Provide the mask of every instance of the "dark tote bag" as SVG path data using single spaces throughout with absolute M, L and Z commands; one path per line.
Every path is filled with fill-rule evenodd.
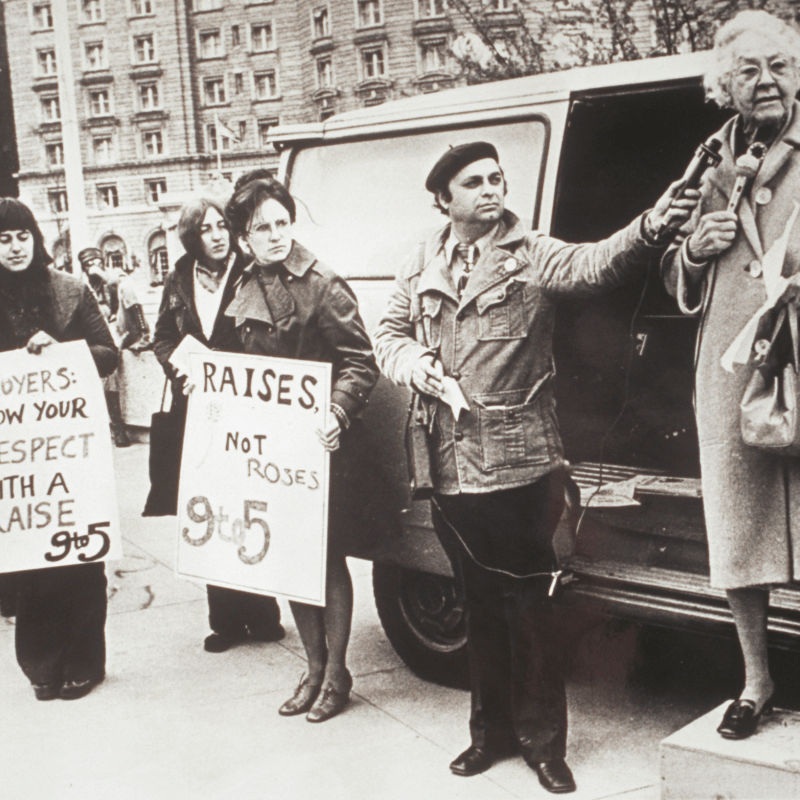
M 179 479 L 185 420 L 185 413 L 181 413 L 185 405 L 173 403 L 169 411 L 163 409 L 167 386 L 166 381 L 160 410 L 152 415 L 150 433 L 149 474 L 151 486 L 142 515 L 143 517 L 177 515 Z

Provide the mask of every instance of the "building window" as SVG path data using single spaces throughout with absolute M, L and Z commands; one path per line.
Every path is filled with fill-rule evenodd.
M 241 95 L 244 91 L 244 79 L 242 73 L 234 73 L 234 90 L 236 95 Z
M 313 34 L 315 39 L 328 37 L 331 35 L 330 26 L 329 10 L 327 6 L 323 6 L 312 10 Z
M 48 192 L 48 200 L 51 211 L 55 214 L 66 213 L 68 210 L 67 194 L 65 189 L 50 189 Z
M 231 26 L 231 30 L 232 46 L 239 46 L 241 42 L 240 41 L 240 28 L 238 24 Z
M 512 10 L 515 6 L 515 0 L 490 0 L 490 6 L 492 10 L 499 11 L 508 11 Z
M 91 117 L 99 117 L 111 115 L 110 93 L 107 89 L 90 91 L 89 96 L 89 108 Z
M 447 44 L 445 40 L 438 40 L 434 41 L 424 41 L 420 42 L 420 59 L 421 69 L 423 74 L 443 71 L 447 69 Z
M 244 143 L 246 141 L 247 133 L 247 121 L 238 121 L 238 138 L 240 143 Z
M 358 0 L 358 5 L 359 23 L 360 27 L 366 27 L 380 25 L 382 21 L 381 15 L 380 0 Z
M 57 69 L 55 50 L 52 48 L 39 50 L 37 52 L 37 58 L 38 74 L 41 76 L 47 76 L 56 75 Z
M 115 208 L 119 206 L 118 193 L 116 185 L 112 184 L 108 185 L 97 185 L 98 198 L 100 207 L 111 208 Z
M 254 79 L 255 93 L 256 99 L 261 100 L 273 98 L 277 97 L 277 80 L 275 70 L 255 74 Z
M 143 83 L 138 85 L 138 89 L 140 110 L 145 111 L 153 110 L 159 108 L 159 101 L 158 84 L 155 82 L 151 83 Z
M 45 96 L 40 99 L 42 112 L 42 117 L 43 121 L 48 122 L 56 121 L 60 120 L 60 107 L 58 95 L 53 95 L 51 96 Z
M 151 202 L 158 202 L 167 190 L 166 179 L 161 178 L 147 180 L 145 185 L 148 198 Z
M 199 34 L 200 50 L 200 58 L 210 58 L 222 55 L 222 45 L 220 32 L 217 28 L 216 30 L 204 31 Z
M 131 0 L 131 7 L 132 15 L 137 16 L 142 16 L 154 14 L 154 5 L 153 0 Z
M 51 7 L 50 3 L 38 3 L 33 5 L 33 19 L 35 29 L 40 30 L 53 29 L 53 21 Z
M 207 11 L 221 8 L 222 4 L 221 0 L 194 0 L 194 11 Z
M 94 22 L 99 22 L 103 20 L 103 10 L 101 0 L 81 0 L 81 5 L 83 22 L 89 23 Z
M 433 17 L 444 16 L 445 12 L 445 0 L 419 0 L 419 16 L 424 18 L 427 17 Z
M 106 68 L 105 50 L 103 42 L 84 43 L 84 54 L 85 66 L 87 70 L 98 70 Z
M 207 126 L 207 132 L 208 148 L 209 152 L 217 152 L 220 148 L 222 152 L 230 151 L 232 145 L 232 141 L 230 137 L 225 134 L 224 130 L 218 134 L 216 124 L 211 124 Z
M 273 31 L 271 23 L 252 24 L 251 31 L 251 49 L 253 53 L 266 52 L 273 48 Z
M 154 36 L 151 34 L 135 37 L 134 44 L 136 63 L 142 64 L 147 63 L 153 63 L 156 59 L 156 54 L 154 42 Z
M 258 122 L 259 143 L 260 147 L 265 148 L 269 146 L 268 137 L 270 129 L 278 124 L 278 118 L 270 118 L 268 119 L 263 119 Z
M 46 161 L 48 167 L 61 167 L 64 163 L 64 156 L 63 143 L 59 142 L 54 143 L 45 144 Z
M 211 78 L 204 80 L 204 97 L 206 105 L 218 105 L 225 104 L 226 100 L 224 78 Z
M 318 88 L 327 88 L 333 86 L 332 58 L 327 57 L 326 58 L 322 58 L 317 61 L 317 68 Z
M 363 75 L 364 79 L 381 77 L 385 75 L 385 68 L 384 51 L 382 47 L 366 49 L 362 51 Z
M 142 137 L 144 154 L 146 158 L 153 158 L 163 154 L 163 143 L 162 134 L 160 130 L 157 131 L 149 131 L 143 132 Z
M 110 163 L 113 159 L 112 144 L 112 140 L 111 136 L 101 136 L 93 138 L 93 154 L 95 164 L 103 164 Z

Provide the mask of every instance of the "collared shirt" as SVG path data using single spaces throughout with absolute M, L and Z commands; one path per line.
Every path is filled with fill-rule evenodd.
M 446 261 L 450 269 L 454 287 L 458 286 L 459 279 L 465 270 L 465 265 L 462 257 L 457 254 L 456 248 L 460 243 L 451 226 L 449 235 L 445 241 L 442 248 Z M 480 255 L 495 238 L 500 227 L 498 223 L 482 237 L 471 244 L 478 249 L 478 256 L 474 258 L 472 266 L 473 270 Z
M 235 259 L 235 252 L 231 251 L 217 289 L 212 291 L 205 287 L 199 279 L 198 272 L 198 261 L 193 265 L 195 307 L 202 326 L 203 333 L 208 340 L 212 334 L 221 303 L 225 285 L 228 279 L 232 265 Z

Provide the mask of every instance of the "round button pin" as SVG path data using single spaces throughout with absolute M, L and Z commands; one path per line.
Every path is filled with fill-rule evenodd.
M 761 187 L 756 193 L 755 202 L 760 205 L 766 205 L 771 201 L 772 197 L 772 191 L 767 187 Z
M 762 267 L 761 263 L 757 260 L 753 260 L 749 266 L 749 272 L 753 278 L 759 278 L 762 273 Z
M 517 268 L 517 262 L 515 258 L 511 257 L 505 261 L 504 266 L 505 271 L 510 272 Z

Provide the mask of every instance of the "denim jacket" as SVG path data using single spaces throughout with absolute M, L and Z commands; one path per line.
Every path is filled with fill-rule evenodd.
M 643 217 L 597 244 L 568 244 L 538 232 L 526 231 L 515 215 L 506 210 L 491 244 L 480 254 L 460 302 L 442 249 L 450 230 L 449 225 L 418 247 L 400 269 L 390 303 L 375 335 L 375 347 L 380 369 L 395 383 L 409 387 L 414 364 L 424 353 L 434 353 L 441 361 L 445 374 L 456 379 L 470 407 L 456 420 L 447 404 L 435 401 L 431 429 L 435 443 L 434 476 L 437 491 L 442 494 L 483 493 L 530 484 L 565 462 L 555 414 L 552 338 L 557 297 L 596 292 L 619 285 L 639 269 L 645 270 L 651 255 L 662 253 L 648 244 L 642 234 Z

